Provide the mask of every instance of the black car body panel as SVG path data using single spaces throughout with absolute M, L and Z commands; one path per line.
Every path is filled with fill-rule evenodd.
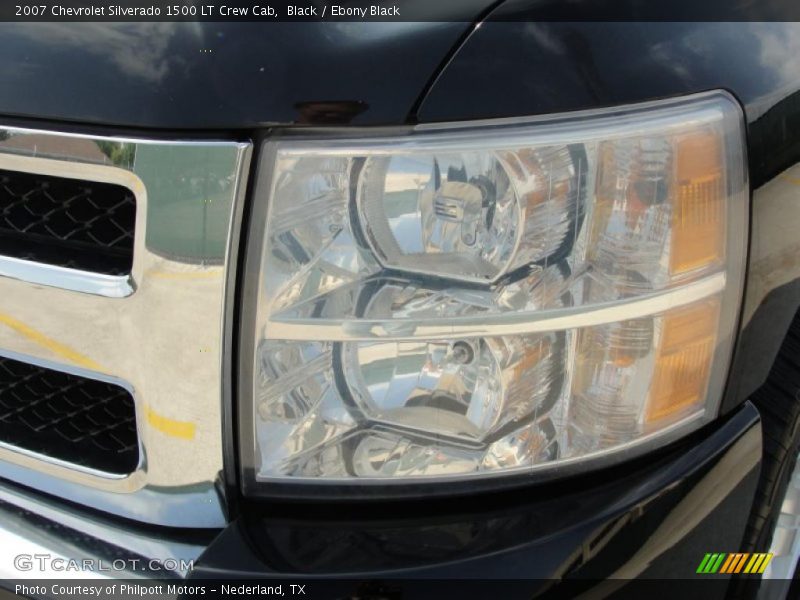
M 662 453 L 596 476 L 566 483 L 531 487 L 526 490 L 455 501 L 422 501 L 380 507 L 359 505 L 327 507 L 310 504 L 252 506 L 211 544 L 195 565 L 194 577 L 221 578 L 225 577 L 307 579 L 322 577 L 393 579 L 403 577 L 422 579 L 484 578 L 541 580 L 530 584 L 528 592 L 536 591 L 548 580 L 601 579 L 612 575 L 616 578 L 686 578 L 693 575 L 704 553 L 716 548 L 738 548 L 749 511 L 760 466 L 761 442 L 758 412 L 747 403 L 725 421 Z
M 402 123 L 449 50 L 469 27 L 469 23 L 170 23 L 7 23 L 0 26 L 0 115 L 154 129 L 242 129 L 277 123 L 349 123 L 364 125 Z

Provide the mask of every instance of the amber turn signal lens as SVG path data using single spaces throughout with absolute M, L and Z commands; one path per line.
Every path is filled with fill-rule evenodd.
M 661 321 L 661 337 L 649 397 L 646 421 L 650 423 L 680 412 L 689 407 L 703 405 L 705 398 L 711 364 L 716 343 L 719 313 L 719 300 L 715 298 L 664 314 Z
M 673 275 L 678 275 L 717 263 L 723 259 L 725 226 L 724 201 L 724 189 L 721 141 L 719 135 L 707 130 L 680 136 L 675 143 L 676 168 L 675 173 L 676 178 L 670 259 L 670 270 Z

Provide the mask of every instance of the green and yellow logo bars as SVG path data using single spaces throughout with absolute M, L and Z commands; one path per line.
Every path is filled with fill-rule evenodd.
M 764 572 L 767 566 L 773 557 L 773 553 L 707 553 L 698 567 L 696 573 L 701 574 L 737 574 L 741 573 L 748 574 L 759 574 Z

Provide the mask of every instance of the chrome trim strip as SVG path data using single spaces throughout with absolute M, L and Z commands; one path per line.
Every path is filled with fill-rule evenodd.
M 109 555 L 99 555 L 93 558 L 102 558 L 107 564 L 119 556 L 118 547 L 147 559 L 162 559 L 171 558 L 186 561 L 196 560 L 207 547 L 201 542 L 191 542 L 168 537 L 161 533 L 148 535 L 146 531 L 139 531 L 132 527 L 86 513 L 72 507 L 48 501 L 29 492 L 0 484 L 0 547 L 6 546 L 13 541 L 38 545 L 46 551 L 76 559 L 80 563 L 83 558 L 89 558 L 85 549 L 77 548 L 65 536 L 50 528 L 35 527 L 21 520 L 14 519 L 16 511 L 29 511 L 51 522 L 80 533 L 100 543 L 94 545 L 96 549 L 107 548 Z M 0 580 L 32 578 L 41 579 L 44 575 L 39 571 L 21 572 L 15 569 L 12 561 L 1 561 L 0 566 Z M 140 577 L 148 575 L 139 571 L 114 573 L 115 577 Z M 28 553 L 24 547 L 8 546 L 14 555 Z M 177 572 L 178 576 L 185 576 L 187 572 Z
M 402 341 L 418 338 L 433 339 L 446 339 L 458 337 L 516 335 L 586 327 L 656 314 L 700 300 L 725 289 L 726 275 L 720 272 L 675 289 L 667 290 L 603 305 L 583 306 L 527 312 L 507 313 L 489 316 L 430 319 L 361 320 L 336 321 L 322 318 L 282 320 L 275 318 L 268 320 L 264 332 L 267 339 L 300 340 L 358 341 L 383 338 Z
M 131 278 L 127 276 L 112 276 L 28 261 L 11 257 L 0 256 L 0 276 L 29 282 L 39 285 L 45 285 L 114 298 L 121 298 L 131 295 L 134 291 Z
M 135 400 L 142 458 L 138 470 L 125 477 L 113 476 L 47 459 L 16 448 L 0 447 L 0 477 L 104 511 L 149 523 L 182 527 L 216 528 L 225 525 L 222 501 L 214 483 L 222 469 L 222 382 L 224 295 L 234 217 L 243 199 L 251 144 L 227 141 L 168 141 L 114 138 L 0 127 L 0 168 L 91 179 L 125 185 L 137 195 L 137 209 L 133 267 L 130 276 L 118 278 L 0 258 L 0 354 L 90 378 L 108 381 L 128 388 Z
M 237 350 L 234 345 L 238 325 L 236 317 L 240 307 L 237 301 L 237 279 L 239 275 L 240 255 L 240 246 L 245 236 L 244 219 L 248 180 L 241 183 L 231 216 L 230 234 L 228 239 L 227 256 L 228 268 L 225 275 L 224 290 L 224 312 L 221 330 L 222 346 L 220 367 L 222 374 L 222 386 L 221 407 L 223 443 L 223 459 L 222 482 L 230 493 L 228 499 L 228 507 L 232 506 L 239 494 L 239 484 L 236 460 L 239 443 L 234 416 L 238 400 L 234 392 Z
M 789 589 L 796 571 L 800 562 L 800 459 L 795 464 L 781 504 L 781 508 L 769 550 L 775 556 L 768 564 L 762 578 L 767 581 L 759 591 L 758 600 L 769 600 L 779 598 L 788 598 Z M 766 551 L 761 548 L 756 551 Z

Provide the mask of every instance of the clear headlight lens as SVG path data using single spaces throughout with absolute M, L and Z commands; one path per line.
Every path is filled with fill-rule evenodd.
M 248 485 L 267 480 L 382 482 L 479 477 L 629 455 L 693 429 L 714 416 L 725 377 L 740 294 L 746 229 L 746 194 L 740 109 L 725 93 L 712 93 L 678 101 L 537 120 L 419 128 L 398 137 L 284 138 L 266 143 L 248 265 L 257 264 L 258 275 L 247 287 L 244 346 L 243 455 Z
M 567 145 L 495 152 L 449 152 L 367 157 L 360 177 L 357 209 L 363 232 L 375 255 L 383 266 L 412 273 L 445 275 L 462 281 L 492 282 L 514 269 L 547 259 L 569 238 L 578 206 L 579 173 Z

